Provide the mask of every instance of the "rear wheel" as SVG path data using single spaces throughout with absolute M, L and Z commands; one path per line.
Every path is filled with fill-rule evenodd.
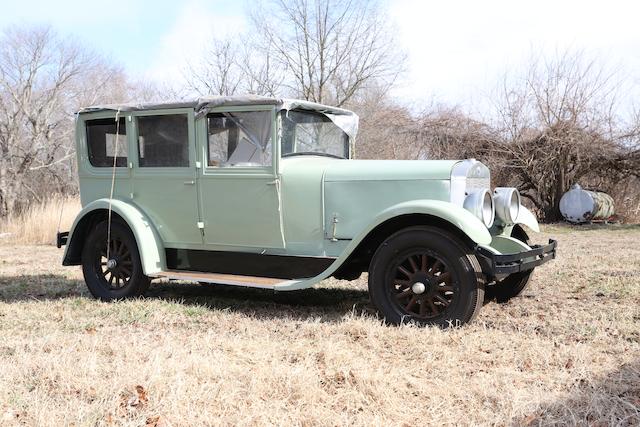
M 111 233 L 108 245 L 108 222 L 99 223 L 90 234 L 83 248 L 82 259 L 83 274 L 89 290 L 94 297 L 107 301 L 141 295 L 149 288 L 150 280 L 143 272 L 139 253 L 135 239 L 128 227 L 114 220 L 111 225 Z
M 489 301 L 494 300 L 499 303 L 506 303 L 511 299 L 518 296 L 527 289 L 533 274 L 534 269 L 522 272 L 513 273 L 502 280 L 491 286 L 487 286 L 486 291 L 486 299 Z M 529 244 L 529 240 L 525 231 L 518 225 L 515 225 L 510 236 L 526 244 Z
M 372 302 L 390 324 L 398 324 L 411 321 L 425 325 L 437 325 L 442 327 L 455 326 L 469 322 L 479 313 L 484 297 L 484 284 L 480 267 L 477 260 L 464 245 L 454 236 L 437 228 L 422 226 L 403 229 L 386 239 L 374 254 L 369 271 L 369 291 Z

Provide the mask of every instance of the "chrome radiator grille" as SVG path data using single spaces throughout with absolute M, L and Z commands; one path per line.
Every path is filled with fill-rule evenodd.
M 453 168 L 451 176 L 450 201 L 458 206 L 462 206 L 467 195 L 479 190 L 486 189 L 490 189 L 490 173 L 487 167 L 480 162 L 473 159 L 468 159 L 463 161 L 458 162 Z
M 490 179 L 482 177 L 483 178 L 477 177 L 479 178 L 466 178 L 465 192 L 469 194 L 472 192 L 483 189 L 490 189 Z

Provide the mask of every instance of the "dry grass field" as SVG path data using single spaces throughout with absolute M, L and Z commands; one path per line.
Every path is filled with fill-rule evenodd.
M 556 236 L 560 243 L 559 259 L 540 268 L 529 291 L 506 305 L 487 304 L 475 324 L 454 330 L 386 326 L 375 317 L 368 302 L 365 277 L 354 283 L 327 281 L 320 288 L 281 296 L 262 291 L 213 286 L 160 283 L 153 285 L 146 299 L 104 304 L 89 298 L 78 268 L 60 267 L 61 250 L 48 246 L 0 245 L 0 425 L 129 425 L 133 426 L 230 425 L 639 425 L 640 421 L 640 226 L 584 227 L 548 226 L 538 239 Z
M 61 230 L 69 230 L 77 214 L 81 210 L 80 201 L 77 197 L 54 195 L 40 204 L 34 204 L 20 215 L 11 217 L 7 221 L 0 221 L 0 243 L 19 244 L 55 244 L 55 238 L 59 224 Z

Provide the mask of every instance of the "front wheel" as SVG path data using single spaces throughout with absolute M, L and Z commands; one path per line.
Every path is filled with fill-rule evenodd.
M 433 227 L 422 226 L 406 228 L 394 234 L 384 241 L 373 256 L 369 271 L 369 291 L 372 302 L 390 324 L 398 324 L 411 321 L 424 325 L 437 325 L 442 327 L 455 326 L 469 322 L 478 314 L 484 299 L 484 282 L 480 266 L 477 260 L 454 235 Z
M 129 228 L 117 221 L 112 221 L 110 236 L 108 236 L 108 225 L 106 221 L 99 224 L 93 229 L 85 243 L 82 254 L 82 265 L 84 278 L 89 290 L 93 296 L 102 300 L 107 301 L 142 295 L 148 288 L 151 280 L 143 272 L 139 253 L 135 239 Z

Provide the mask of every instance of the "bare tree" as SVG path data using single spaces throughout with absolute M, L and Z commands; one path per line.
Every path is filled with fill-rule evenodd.
M 631 120 L 632 125 L 625 125 L 619 116 L 616 98 L 618 83 L 616 72 L 609 72 L 594 60 L 589 61 L 579 52 L 568 52 L 552 60 L 534 57 L 523 75 L 516 74 L 504 81 L 497 96 L 496 113 L 492 122 L 476 118 L 458 108 L 433 105 L 417 115 L 391 101 L 357 103 L 355 107 L 364 113 L 358 153 L 361 157 L 453 159 L 476 158 L 487 164 L 492 171 L 492 183 L 497 186 L 516 186 L 545 221 L 560 220 L 559 200 L 574 182 L 579 182 L 584 186 L 609 192 L 627 212 L 637 216 L 640 211 L 640 191 L 638 186 L 640 171 L 640 119 Z
M 194 63 L 189 63 L 184 72 L 185 78 L 190 89 L 201 95 L 207 94 L 230 95 L 236 93 L 242 83 L 242 77 L 238 60 L 240 52 L 238 47 L 230 37 L 224 40 L 212 39 L 207 48 L 204 55 Z
M 80 106 L 106 100 L 103 95 L 109 93 L 112 100 L 118 81 L 123 87 L 121 92 L 126 92 L 123 74 L 120 70 L 108 65 L 73 41 L 58 37 L 49 27 L 13 27 L 4 31 L 0 37 L 0 217 L 33 201 L 42 201 L 48 192 L 75 186 L 71 180 L 74 157 L 73 130 L 73 114 Z
M 552 60 L 534 57 L 524 78 L 505 82 L 499 95 L 497 131 L 502 139 L 493 147 L 492 158 L 520 189 L 523 196 L 529 200 L 547 221 L 560 219 L 559 200 L 574 182 L 594 180 L 599 174 L 620 178 L 629 174 L 630 168 L 624 166 L 629 159 L 629 152 L 623 143 L 616 108 L 616 74 L 594 60 L 587 60 L 581 52 L 567 52 Z
M 407 109 L 395 103 L 386 97 L 380 97 L 374 93 L 359 98 L 358 102 L 349 106 L 357 111 L 361 119 L 359 125 L 358 137 L 354 152 L 355 157 L 365 159 L 413 159 L 419 157 L 419 149 L 416 132 L 413 132 L 415 119 Z
M 268 40 L 262 44 L 257 55 L 255 46 L 249 38 L 241 38 L 240 42 L 242 46 L 241 51 L 241 55 L 238 60 L 243 82 L 241 91 L 252 94 L 276 97 L 279 94 L 285 77 L 285 70 L 275 58 L 275 49 Z
M 285 74 L 283 81 L 283 89 L 294 96 L 313 101 L 343 106 L 361 90 L 371 84 L 390 86 L 402 70 L 405 57 L 398 46 L 378 2 L 373 0 L 272 0 L 252 14 L 252 20 L 256 28 L 254 42 L 257 52 L 269 52 Z
M 187 92 L 203 95 L 221 95 L 225 96 L 240 93 L 245 93 L 272 96 L 276 96 L 282 83 L 282 73 L 277 64 L 274 63 L 273 51 L 267 43 L 257 55 L 255 48 L 245 36 L 234 36 L 221 39 L 212 38 L 207 47 L 203 56 L 188 64 L 183 71 L 183 75 L 187 84 Z

